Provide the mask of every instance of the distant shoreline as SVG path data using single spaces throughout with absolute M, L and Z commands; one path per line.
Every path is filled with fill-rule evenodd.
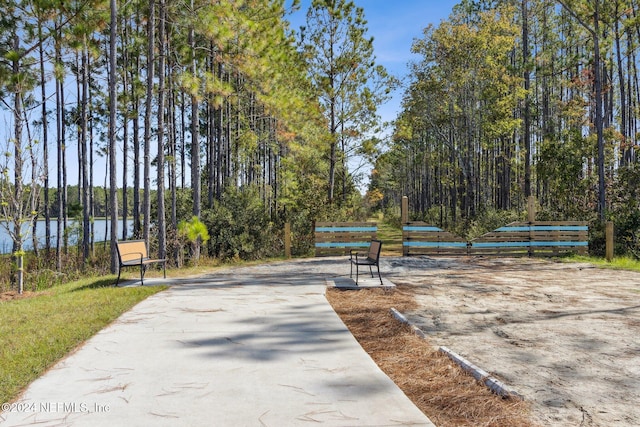
M 111 220 L 103 217 L 92 219 L 93 227 L 93 234 L 94 242 L 103 242 L 109 240 Z M 0 254 L 11 254 L 13 243 L 5 228 L 0 225 Z M 39 248 L 45 248 L 46 230 L 45 223 L 47 219 L 39 218 L 36 224 L 36 232 Z M 75 227 L 75 231 L 67 227 L 68 239 L 68 245 L 73 246 L 78 245 L 81 229 Z M 28 251 L 33 250 L 32 240 L 30 231 L 31 223 L 25 223 L 23 226 L 28 234 L 24 241 L 23 250 Z M 51 243 L 55 243 L 57 236 L 57 223 L 58 217 L 54 219 L 50 219 L 50 233 Z M 132 232 L 134 223 L 132 218 L 127 218 L 127 231 Z M 118 218 L 118 233 L 121 237 L 123 228 L 123 218 Z M 73 219 L 69 219 L 67 224 L 72 223 L 76 225 L 82 224 L 82 220 Z

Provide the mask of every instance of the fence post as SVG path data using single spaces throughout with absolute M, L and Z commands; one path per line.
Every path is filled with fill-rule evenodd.
M 610 221 L 606 223 L 606 250 L 605 252 L 607 261 L 610 262 L 613 260 L 614 252 L 614 223 Z
M 533 222 L 535 222 L 536 213 L 535 208 L 535 196 L 529 196 L 528 199 L 527 207 L 528 215 L 528 221 L 532 223 Z
M 408 211 L 408 199 L 407 195 L 402 197 L 401 212 L 401 223 L 404 224 L 408 222 L 408 216 L 409 218 Z
M 287 258 L 291 258 L 291 235 L 290 224 L 291 223 L 287 222 L 283 225 L 285 226 L 284 231 L 284 243 L 285 257 Z
M 531 227 L 535 221 L 536 216 L 535 205 L 535 197 L 531 195 L 528 198 L 527 203 L 528 221 L 530 226 L 529 233 L 529 241 L 533 241 L 533 227 Z M 534 255 L 534 248 L 530 245 L 528 249 L 528 256 L 531 257 Z

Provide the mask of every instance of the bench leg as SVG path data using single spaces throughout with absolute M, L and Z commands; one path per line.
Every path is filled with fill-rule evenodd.
M 141 264 L 141 285 L 144 286 L 143 278 L 144 278 L 145 269 L 145 265 L 143 264 Z
M 119 283 L 120 276 L 122 268 L 120 267 L 119 266 L 118 273 L 118 277 L 116 282 L 117 283 L 113 285 L 116 287 L 117 287 Z
M 359 273 L 359 264 L 356 264 L 356 279 L 355 284 L 358 285 Z

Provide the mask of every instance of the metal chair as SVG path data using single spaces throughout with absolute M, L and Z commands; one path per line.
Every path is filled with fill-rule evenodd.
M 381 285 L 383 284 L 380 273 L 379 261 L 382 243 L 380 240 L 371 240 L 370 246 L 365 259 L 357 251 L 350 251 L 350 259 L 351 267 L 350 276 L 352 279 L 353 267 L 355 264 L 356 268 L 356 285 L 358 284 L 359 276 L 359 266 L 364 265 L 369 267 L 372 279 L 373 277 L 372 266 L 376 266 Z

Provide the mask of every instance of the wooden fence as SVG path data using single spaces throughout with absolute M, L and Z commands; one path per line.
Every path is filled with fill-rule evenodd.
M 469 255 L 541 256 L 556 256 L 568 253 L 577 253 L 586 255 L 588 251 L 588 226 L 586 222 L 571 221 L 559 222 L 554 221 L 544 222 L 538 221 L 534 222 L 514 222 L 484 235 L 470 242 Z
M 588 226 L 586 222 L 569 221 L 559 222 L 554 221 L 548 222 L 515 222 L 497 229 L 471 241 L 467 241 L 437 227 L 421 222 L 406 223 L 403 227 L 403 252 L 404 256 L 413 255 L 485 255 L 508 256 L 556 256 L 568 253 L 586 254 L 588 250 Z
M 371 240 L 376 238 L 377 232 L 377 224 L 369 222 L 316 222 L 314 231 L 315 239 L 315 256 L 322 256 L 348 255 L 351 249 L 365 249 L 369 247 Z
M 464 239 L 449 232 L 423 222 L 408 222 L 403 227 L 403 256 L 420 255 L 467 255 L 467 250 L 468 242 Z

